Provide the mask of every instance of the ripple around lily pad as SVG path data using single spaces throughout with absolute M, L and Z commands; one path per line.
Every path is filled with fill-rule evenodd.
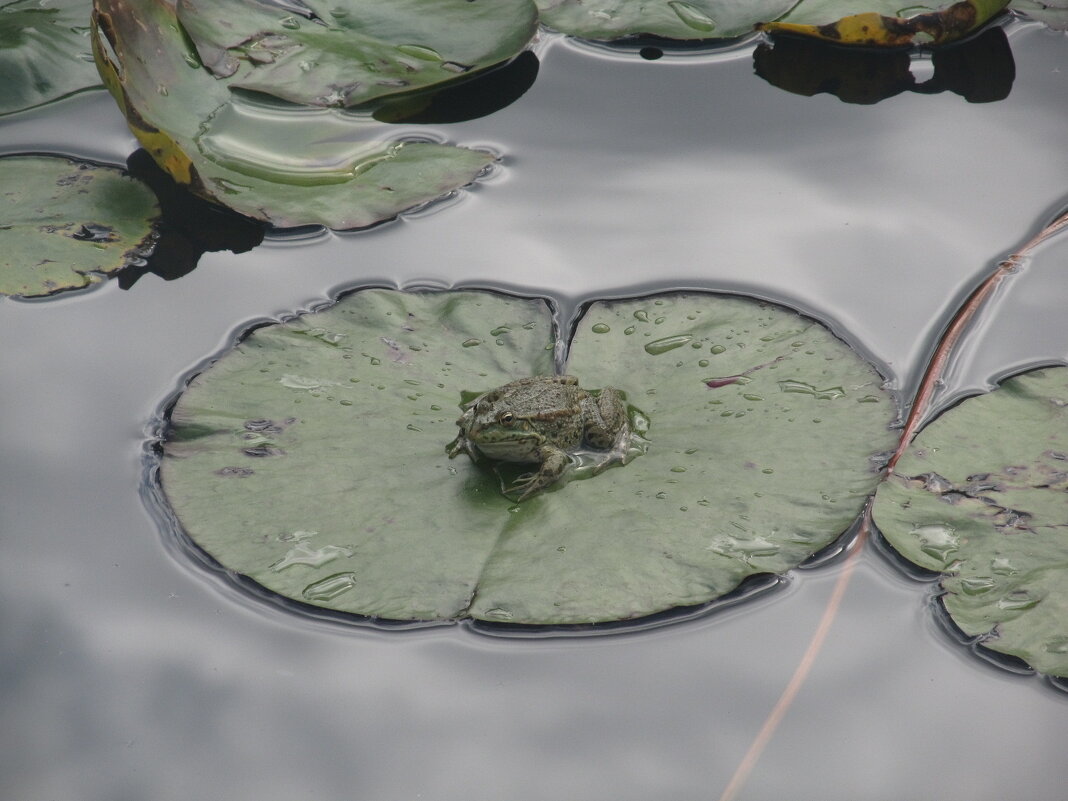
M 343 613 L 398 621 L 476 619 L 516 625 L 565 625 L 627 620 L 706 603 L 733 591 L 749 576 L 787 572 L 850 527 L 879 478 L 875 455 L 892 447 L 895 410 L 878 373 L 818 323 L 776 305 L 709 294 L 681 294 L 592 305 L 578 324 L 567 369 L 589 390 L 613 385 L 624 392 L 638 436 L 632 456 L 604 469 L 574 468 L 565 479 L 521 503 L 505 495 L 492 465 L 445 455 L 462 402 L 518 377 L 553 373 L 554 332 L 549 306 L 545 302 L 477 291 L 431 292 L 364 290 L 288 323 L 257 328 L 190 382 L 174 406 L 160 471 L 165 498 L 188 537 L 223 566 L 284 597 Z M 658 336 L 686 337 L 698 347 L 648 351 L 644 334 L 655 330 Z M 784 379 L 842 389 L 842 395 L 783 393 Z M 709 358 L 725 373 L 749 379 L 712 388 L 706 382 Z M 254 458 L 247 454 L 250 433 L 267 455 Z M 730 343 L 726 352 L 711 353 L 718 342 Z M 794 347 L 802 330 L 806 348 Z M 328 330 L 329 340 L 308 333 Z

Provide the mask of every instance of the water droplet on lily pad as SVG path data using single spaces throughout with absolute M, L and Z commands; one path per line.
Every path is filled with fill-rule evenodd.
M 437 62 L 442 60 L 441 56 L 437 51 L 432 48 L 420 45 L 401 45 L 396 48 L 401 53 L 424 61 Z
M 308 601 L 315 602 L 331 601 L 352 588 L 356 583 L 356 574 L 351 572 L 336 574 L 310 584 L 301 593 L 303 598 Z
M 952 527 L 941 524 L 930 524 L 917 527 L 912 534 L 921 540 L 921 551 L 943 562 L 947 561 L 949 556 L 959 549 L 959 540 Z
M 1030 609 L 1036 606 L 1042 600 L 1025 590 L 1015 590 L 997 601 L 997 605 L 1000 609 L 1009 610 L 1023 610 Z
M 652 355 L 658 355 L 673 350 L 686 344 L 691 341 L 692 337 L 688 335 L 677 335 L 656 340 L 647 343 L 644 347 L 645 351 Z
M 692 4 L 675 0 L 671 0 L 667 3 L 683 22 L 692 29 L 701 33 L 709 33 L 715 30 L 716 24 L 713 19 Z

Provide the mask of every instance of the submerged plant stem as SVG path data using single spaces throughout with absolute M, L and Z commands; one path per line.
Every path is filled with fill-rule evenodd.
M 922 379 L 907 419 L 897 448 L 887 464 L 887 472 L 891 471 L 914 437 L 930 410 L 936 389 L 945 372 L 947 363 L 963 333 L 969 326 L 1005 277 L 1014 272 L 1036 247 L 1068 226 L 1068 212 L 1064 212 L 1015 252 L 999 263 L 994 270 L 968 297 L 952 318 L 936 347 Z
M 1068 210 L 1059 216 L 1016 251 L 998 263 L 996 267 L 967 298 L 951 319 L 933 353 L 916 394 L 897 447 L 887 464 L 886 471 L 890 473 L 914 437 L 929 413 L 938 384 L 945 374 L 946 366 L 961 337 L 1005 278 L 1014 272 L 1036 247 L 1068 227 Z M 790 680 L 717 801 L 733 801 L 738 795 L 806 680 L 833 624 L 855 568 L 857 558 L 867 540 L 871 524 L 871 504 L 870 500 L 863 513 L 858 536 L 811 640 Z
M 849 555 L 835 584 L 830 598 L 807 648 L 797 666 L 790 680 L 736 769 L 718 801 L 733 801 L 746 782 L 749 776 L 805 682 L 822 648 L 836 617 L 856 566 L 857 558 L 867 540 L 870 523 L 870 500 L 864 511 L 858 535 L 854 543 L 853 552 Z

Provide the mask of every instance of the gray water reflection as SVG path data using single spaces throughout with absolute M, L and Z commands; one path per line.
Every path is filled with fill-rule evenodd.
M 245 322 L 306 306 L 352 283 L 482 283 L 523 288 L 569 301 L 676 285 L 740 289 L 785 300 L 833 321 L 909 383 L 953 298 L 1065 198 L 1063 37 L 1021 26 L 1013 34 L 1019 76 L 1008 101 L 971 107 L 958 97 L 905 95 L 865 108 L 783 94 L 753 76 L 747 55 L 711 65 L 668 59 L 650 63 L 593 55 L 559 42 L 546 49 L 540 79 L 521 101 L 490 117 L 439 129 L 458 144 L 490 144 L 508 155 L 503 171 L 447 208 L 365 233 L 269 244 L 243 255 L 207 254 L 196 271 L 170 284 L 147 275 L 127 294 L 113 282 L 91 293 L 40 303 L 0 303 L 0 526 L 3 558 L 0 562 L 0 794 L 15 799 L 327 799 L 716 799 L 794 668 L 830 594 L 837 567 L 805 573 L 786 592 L 712 618 L 646 633 L 584 641 L 501 642 L 455 628 L 392 635 L 316 625 L 253 601 L 170 554 L 138 496 L 144 427 L 183 372 L 223 346 Z M 743 798 L 894 799 L 1059 798 L 1068 775 L 1060 750 L 1068 727 L 1063 696 L 984 666 L 933 629 L 924 594 L 869 551 L 815 670 L 746 788 Z M 1047 248 L 1004 298 L 975 355 L 962 362 L 961 385 L 982 380 L 1014 363 L 1066 354 L 1068 338 L 1057 244 Z M 132 144 L 105 97 L 77 99 L 78 120 L 20 118 L 0 128 L 0 151 L 67 142 L 77 126 L 84 154 L 123 162 Z
M 160 595 L 139 611 L 127 603 L 92 603 L 92 621 L 73 619 L 63 600 L 20 592 L 35 612 L 4 619 L 5 684 L 4 728 L 19 735 L 5 750 L 5 786 L 14 798 L 42 797 L 179 799 L 192 795 L 229 798 L 346 797 L 389 799 L 700 798 L 715 797 L 765 713 L 770 688 L 781 688 L 825 602 L 834 576 L 811 576 L 785 600 L 711 623 L 609 640 L 526 644 L 475 641 L 450 631 L 391 639 L 306 629 L 225 605 L 194 584 L 175 597 Z M 896 797 L 1009 797 L 1027 780 L 1031 798 L 1055 798 L 1064 704 L 996 673 L 968 669 L 937 637 L 923 636 L 923 615 L 910 588 L 864 569 L 816 671 L 753 779 L 748 797 L 881 798 L 889 787 Z M 1006 738 L 1027 743 L 1026 756 L 995 772 L 984 769 L 979 755 L 998 754 Z

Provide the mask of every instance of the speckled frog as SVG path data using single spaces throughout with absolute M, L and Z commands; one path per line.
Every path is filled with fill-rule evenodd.
M 465 404 L 463 415 L 456 421 L 461 433 L 446 447 L 450 459 L 465 451 L 473 460 L 481 455 L 500 461 L 540 464 L 538 471 L 524 474 L 509 488 L 508 492 L 519 492 L 522 500 L 551 485 L 560 478 L 569 462 L 568 452 L 587 444 L 594 449 L 611 449 L 628 428 L 626 409 L 621 392 L 608 386 L 595 395 L 579 387 L 577 378 L 570 376 L 541 376 L 519 379 L 484 394 Z

